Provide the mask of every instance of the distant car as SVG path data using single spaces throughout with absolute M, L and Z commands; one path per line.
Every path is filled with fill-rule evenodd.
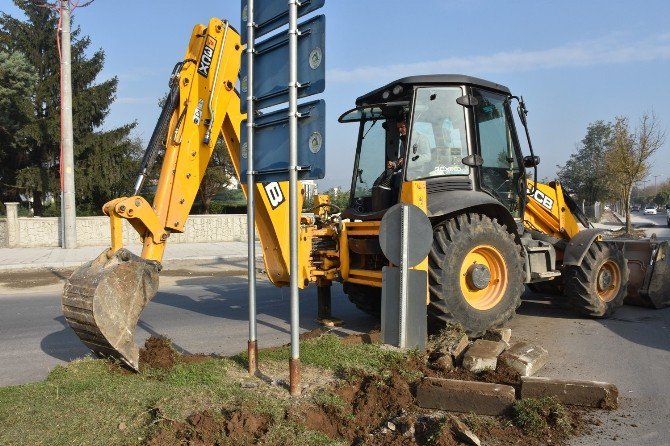
M 640 206 L 638 205 L 634 205 L 631 207 L 631 211 L 634 212 L 639 212 L 640 210 Z
M 644 215 L 657 215 L 657 210 L 655 206 L 651 205 L 647 205 L 644 210 Z

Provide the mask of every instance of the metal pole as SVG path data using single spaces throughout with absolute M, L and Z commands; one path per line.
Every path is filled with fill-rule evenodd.
M 399 329 L 399 348 L 406 348 L 407 317 L 408 295 L 408 239 L 409 213 L 406 205 L 402 205 L 401 210 L 401 248 L 400 271 L 400 294 Z
M 290 395 L 295 396 L 300 394 L 299 326 L 298 263 L 298 182 L 297 178 L 298 170 L 297 149 L 298 125 L 297 96 L 298 82 L 297 78 L 298 30 L 297 26 L 298 12 L 298 5 L 297 0 L 288 0 L 289 10 L 289 89 L 289 195 L 290 229 L 290 298 L 291 316 L 290 320 L 291 326 L 291 355 L 289 364 L 290 372 Z
M 255 207 L 254 154 L 254 98 L 253 94 L 254 78 L 254 0 L 249 0 L 247 16 L 247 88 L 247 119 L 246 123 L 247 129 L 247 217 L 248 239 L 248 284 L 249 318 L 248 365 L 248 372 L 252 375 L 256 373 L 258 365 L 257 334 L 256 329 L 256 290 L 255 255 Z
M 63 229 L 62 247 L 66 249 L 76 248 L 76 213 L 74 171 L 73 140 L 72 99 L 71 59 L 70 13 L 69 0 L 61 0 L 61 52 L 62 56 L 61 63 L 61 105 L 62 121 L 61 136 L 63 172 L 62 210 L 61 214 Z

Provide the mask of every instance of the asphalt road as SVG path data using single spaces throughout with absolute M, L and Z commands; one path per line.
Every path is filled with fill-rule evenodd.
M 594 428 L 592 434 L 574 441 L 574 445 L 670 445 L 670 309 L 656 310 L 625 306 L 610 320 L 591 320 L 577 317 L 570 311 L 552 303 L 547 296 L 527 293 L 517 316 L 510 324 L 514 339 L 525 339 L 549 349 L 551 359 L 539 375 L 544 376 L 613 382 L 619 387 L 621 408 L 613 412 L 596 412 L 603 425 Z M 138 344 L 152 334 L 162 334 L 171 338 L 179 349 L 191 353 L 233 354 L 246 349 L 247 331 L 246 279 L 233 270 L 209 277 L 199 277 L 184 270 L 162 279 L 161 290 L 142 315 L 136 337 Z M 88 351 L 67 326 L 60 312 L 60 282 L 33 288 L 5 285 L 0 290 L 0 387 L 42 380 L 53 367 L 86 355 Z M 277 289 L 262 279 L 258 288 L 259 342 L 261 347 L 280 345 L 289 342 L 289 294 L 287 289 Z M 376 325 L 378 321 L 356 310 L 343 293 L 340 285 L 335 285 L 333 291 L 333 313 L 346 321 L 345 331 L 368 331 Z M 315 328 L 316 302 L 315 288 L 301 292 L 300 327 L 304 330 Z M 660 225 L 646 229 L 661 238 L 670 238 L 664 215 L 635 217 L 635 224 Z

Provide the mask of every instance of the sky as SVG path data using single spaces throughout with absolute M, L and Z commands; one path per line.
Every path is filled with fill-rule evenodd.
M 326 92 L 321 96 L 326 102 L 326 179 L 319 182 L 320 191 L 337 185 L 349 189 L 357 132 L 356 124 L 337 124 L 338 115 L 353 107 L 356 97 L 407 75 L 457 73 L 483 78 L 509 87 L 513 94 L 523 96 L 529 110 L 528 121 L 535 151 L 541 158 L 539 178 L 554 178 L 558 167 L 567 161 L 585 134 L 588 124 L 598 120 L 613 121 L 616 116 L 627 116 L 634 126 L 644 112 L 655 112 L 664 129 L 670 129 L 670 3 L 666 0 L 622 1 L 606 0 L 435 0 L 413 1 L 387 0 L 328 0 L 320 13 L 326 14 Z M 174 64 L 182 58 L 193 26 L 215 16 L 228 20 L 240 30 L 240 1 L 213 1 L 141 0 L 127 1 L 97 0 L 88 7 L 75 11 L 75 22 L 92 41 L 91 49 L 104 48 L 106 60 L 100 81 L 117 75 L 119 82 L 117 98 L 104 125 L 109 128 L 137 120 L 136 136 L 148 141 L 159 114 L 158 100 L 167 90 L 167 80 Z M 660 182 L 670 177 L 670 145 L 668 141 L 655 156 L 651 174 Z M 0 0 L 0 10 L 16 16 L 17 10 L 10 0 Z

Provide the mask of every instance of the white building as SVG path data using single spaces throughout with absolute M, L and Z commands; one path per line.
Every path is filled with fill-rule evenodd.
M 305 191 L 305 200 L 308 200 L 313 198 L 318 192 L 317 183 L 313 180 L 302 180 L 302 185 Z

